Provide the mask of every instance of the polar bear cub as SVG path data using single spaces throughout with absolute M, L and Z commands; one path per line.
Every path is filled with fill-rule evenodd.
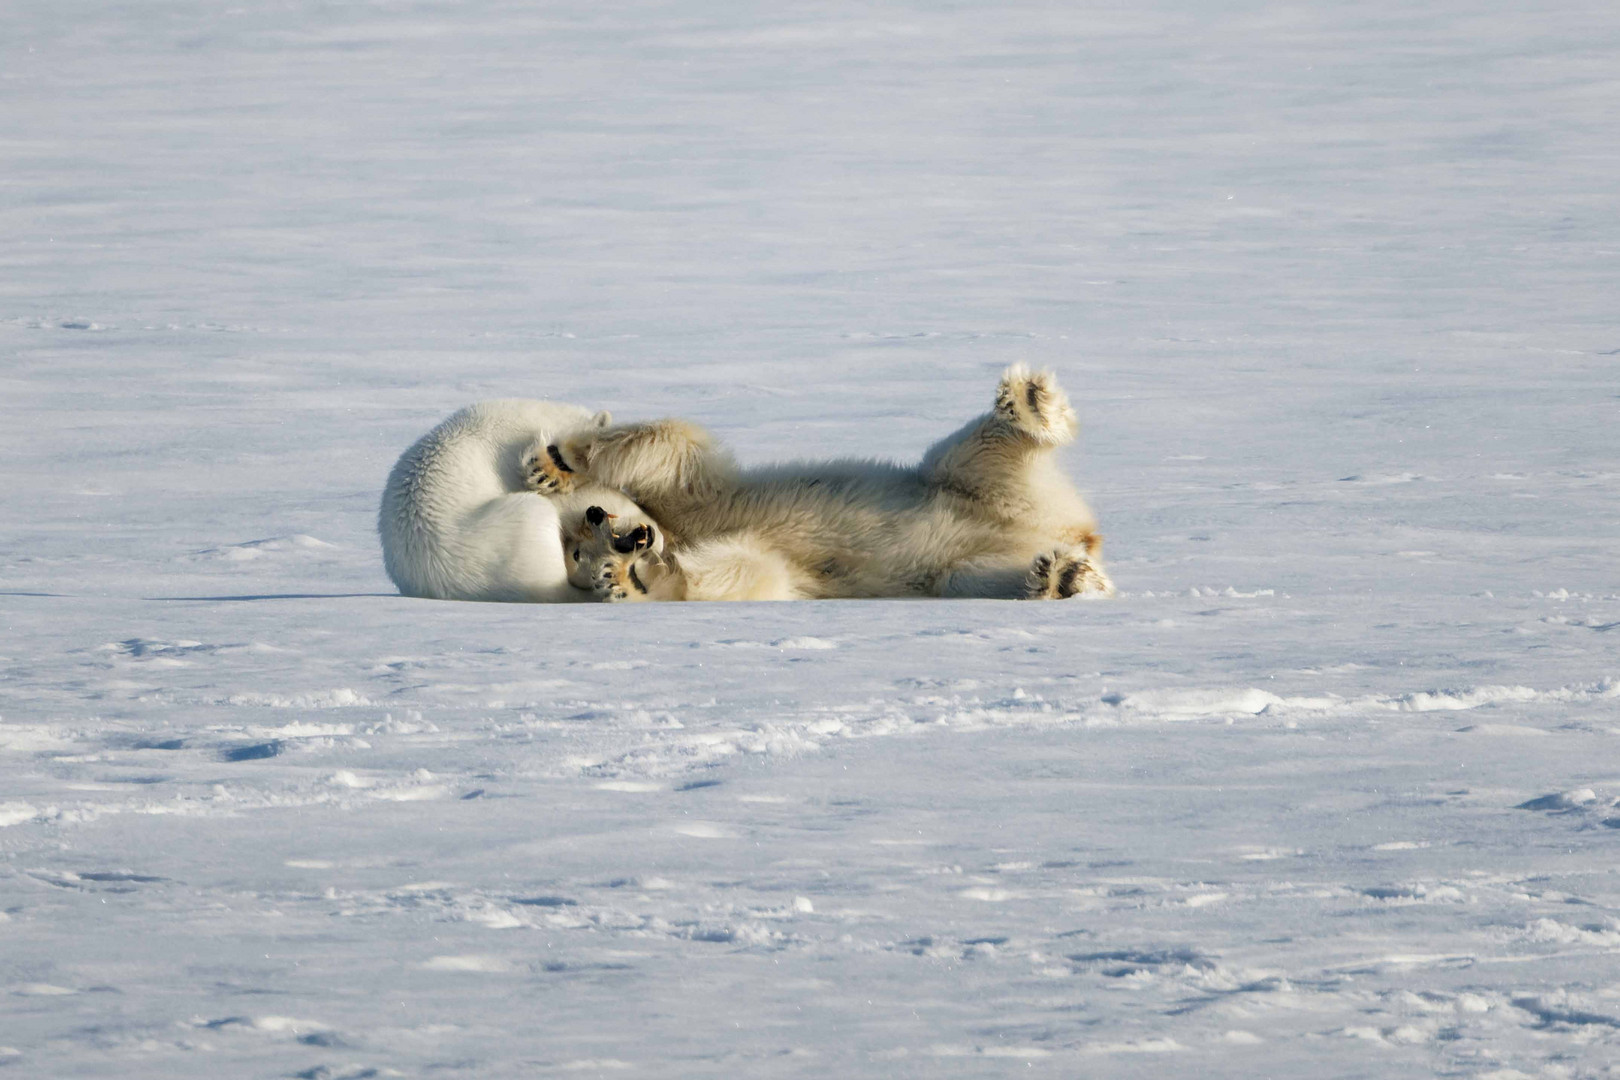
M 740 469 L 703 429 L 679 420 L 589 428 L 559 440 L 530 457 L 528 483 L 537 490 L 576 498 L 586 484 L 616 488 L 638 502 L 652 520 L 629 532 L 604 505 L 588 507 L 579 537 L 566 551 L 570 580 L 607 601 L 670 600 L 745 600 L 925 596 L 1048 599 L 1108 595 L 1114 587 L 1099 561 L 1100 541 L 1092 511 L 1059 467 L 1054 451 L 1076 438 L 1076 413 L 1052 374 L 1017 365 L 1004 372 L 991 410 L 932 447 L 916 467 L 850 460 Z
M 645 519 L 628 497 L 599 485 L 581 485 L 565 498 L 540 498 L 525 482 L 531 460 L 547 446 L 607 427 L 611 417 L 572 405 L 534 400 L 493 400 L 467 406 L 442 422 L 406 451 L 392 469 L 382 499 L 378 522 L 386 570 L 402 595 L 439 599 L 526 602 L 592 601 L 597 597 L 569 585 L 564 543 L 590 531 L 582 520 L 587 506 L 602 506 L 628 532 Z M 641 550 L 661 550 L 661 538 L 655 547 L 651 542 Z M 612 528 L 601 530 L 612 540 Z

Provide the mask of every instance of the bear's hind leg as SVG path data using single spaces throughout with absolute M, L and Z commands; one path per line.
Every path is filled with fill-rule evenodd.
M 1078 431 L 1078 420 L 1067 396 L 1051 372 L 1033 371 L 1026 365 L 1019 363 L 1007 369 L 997 387 L 994 415 L 1015 431 L 1039 445 L 1052 447 L 1065 445 L 1073 441 Z
M 998 384 L 994 409 L 932 447 L 922 461 L 923 481 L 943 494 L 978 505 L 979 512 L 1001 521 L 1090 526 L 1090 513 L 1053 458 L 1051 451 L 1074 440 L 1078 427 L 1075 412 L 1053 374 L 1033 371 L 1020 363 L 1006 370 Z
M 789 560 L 778 550 L 755 536 L 744 533 L 723 536 L 695 544 L 678 552 L 678 563 L 686 583 L 686 599 L 714 601 L 781 601 L 805 598 L 809 594 Z
M 987 563 L 968 561 L 952 566 L 939 582 L 938 595 L 943 598 L 958 599 L 1022 599 L 1026 594 L 1029 569 L 1027 564 L 999 561 Z
M 1067 599 L 1078 596 L 1108 596 L 1114 593 L 1113 583 L 1101 566 L 1094 562 L 1084 548 L 1059 548 L 1039 555 L 1034 559 L 1025 580 L 1024 597 L 1028 599 Z

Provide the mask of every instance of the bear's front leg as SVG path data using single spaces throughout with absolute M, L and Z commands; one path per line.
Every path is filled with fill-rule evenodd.
M 596 563 L 585 570 L 590 579 L 592 592 L 603 602 L 641 602 L 666 599 L 668 580 L 672 572 L 669 562 L 652 551 L 627 554 L 614 552 L 602 555 Z
M 551 445 L 532 455 L 536 489 L 549 493 L 570 490 L 575 483 L 587 480 L 620 490 L 648 509 L 663 503 L 710 499 L 733 476 L 733 467 L 728 456 L 702 428 L 688 422 L 670 419 L 643 423 L 618 425 Z
M 525 487 L 543 495 L 555 495 L 569 493 L 583 479 L 581 472 L 564 459 L 560 446 L 554 444 L 534 446 L 525 456 L 523 463 Z
M 658 529 L 650 522 L 640 524 L 623 532 L 614 531 L 613 518 L 600 505 L 587 508 L 581 530 L 567 550 L 570 584 L 591 592 L 602 602 L 615 602 L 678 599 L 678 573 L 670 561 L 661 557 L 659 550 L 661 540 Z

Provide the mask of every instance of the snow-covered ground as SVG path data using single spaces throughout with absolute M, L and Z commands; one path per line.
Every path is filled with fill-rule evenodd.
M 996 1076 L 1609 1077 L 1620 1050 L 1620 9 L 1593 3 L 1121 4 L 262 3 L 6 1 L 0 72 L 0 1068 L 25 1077 L 935 1077 Z M 442 415 L 481 396 L 532 396 L 705 421 L 750 460 L 857 453 L 906 458 L 986 405 L 998 369 L 1021 358 L 1059 370 L 1087 428 L 1069 461 L 1101 513 L 1119 598 L 1062 604 L 939 602 L 527 607 L 406 601 L 388 587 L 372 530 L 378 492 L 394 456 Z

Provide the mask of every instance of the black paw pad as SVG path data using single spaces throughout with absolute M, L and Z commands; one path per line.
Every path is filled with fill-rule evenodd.
M 574 471 L 566 462 L 563 458 L 558 446 L 554 444 L 547 447 L 546 451 L 551 461 L 560 472 L 571 473 Z
M 640 525 L 622 536 L 616 536 L 613 541 L 614 551 L 626 554 L 650 548 L 654 541 L 654 533 L 650 526 Z

